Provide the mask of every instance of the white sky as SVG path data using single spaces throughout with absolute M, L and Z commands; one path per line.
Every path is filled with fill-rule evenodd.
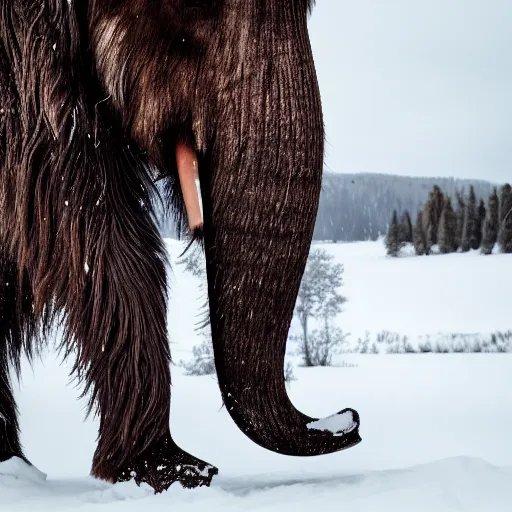
M 326 130 L 326 169 L 339 172 L 377 172 L 427 176 L 450 176 L 487 179 L 499 182 L 512 181 L 512 0 L 318 0 L 308 25 L 321 90 Z

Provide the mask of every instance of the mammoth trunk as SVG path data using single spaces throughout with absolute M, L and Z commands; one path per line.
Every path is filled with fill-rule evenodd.
M 283 372 L 286 340 L 312 237 L 320 193 L 323 157 L 323 129 L 320 100 L 309 42 L 306 33 L 292 43 L 283 41 L 283 51 L 268 59 L 259 59 L 260 65 L 241 74 L 241 87 L 223 103 L 223 115 L 219 116 L 213 145 L 199 165 L 204 215 L 204 232 L 212 333 L 219 385 L 228 411 L 241 430 L 256 443 L 275 452 L 292 455 L 317 455 L 344 449 L 359 442 L 357 413 L 349 409 L 320 422 L 297 411 L 287 396 Z

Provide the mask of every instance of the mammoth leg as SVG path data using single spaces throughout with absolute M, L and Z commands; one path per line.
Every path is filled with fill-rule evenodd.
M 32 313 L 32 300 L 26 280 L 20 285 L 24 288 L 19 295 L 17 291 L 20 284 L 16 267 L 10 260 L 3 258 L 0 253 L 0 462 L 7 460 L 14 456 L 19 457 L 28 462 L 23 453 L 19 438 L 19 426 L 17 410 L 10 377 L 10 366 L 19 374 L 21 353 L 25 348 L 30 356 L 30 344 L 35 328 L 35 323 Z M 19 308 L 17 300 L 22 301 Z
M 100 205 L 90 223 L 100 229 L 89 243 L 93 247 L 87 256 L 87 265 L 82 265 L 88 285 L 85 293 L 71 296 L 67 305 L 68 339 L 70 347 L 78 345 L 78 358 L 75 367 L 85 382 L 85 393 L 90 392 L 91 405 L 98 405 L 100 421 L 98 442 L 92 465 L 92 475 L 109 482 L 125 481 L 134 478 L 137 483 L 146 482 L 158 492 L 165 490 L 175 481 L 186 487 L 208 486 L 217 469 L 185 452 L 173 442 L 169 429 L 170 401 L 171 397 L 170 358 L 166 325 L 166 274 L 164 249 L 156 226 L 137 195 L 141 183 L 126 181 L 118 175 L 114 189 L 106 191 L 104 203 Z

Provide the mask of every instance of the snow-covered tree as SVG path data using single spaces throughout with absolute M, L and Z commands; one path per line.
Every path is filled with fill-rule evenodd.
M 333 263 L 334 256 L 329 255 L 324 249 L 315 249 L 310 252 L 296 302 L 295 313 L 300 323 L 302 330 L 300 351 L 306 366 L 315 366 L 320 364 L 315 355 L 320 348 L 328 349 L 331 353 L 345 341 L 337 330 L 331 328 L 330 323 L 331 319 L 342 311 L 342 305 L 346 302 L 346 298 L 340 294 L 340 289 L 342 285 L 343 265 Z M 319 319 L 323 320 L 324 329 L 319 333 L 310 333 L 310 319 Z

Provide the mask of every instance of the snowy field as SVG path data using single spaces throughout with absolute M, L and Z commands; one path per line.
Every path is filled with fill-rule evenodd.
M 336 257 L 335 261 L 344 264 L 344 284 L 342 292 L 348 299 L 337 324 L 355 337 L 363 337 L 366 330 L 375 333 L 386 330 L 409 336 L 413 342 L 417 336 L 439 333 L 487 333 L 512 330 L 511 308 L 512 304 L 512 254 L 481 255 L 478 251 L 440 255 L 420 256 L 406 255 L 396 258 L 386 257 L 383 242 L 363 242 L 344 244 L 314 244 L 314 247 L 323 248 Z
M 187 510 L 230 511 L 340 511 L 377 512 L 512 511 L 512 354 L 343 355 L 345 361 L 355 366 L 311 369 L 295 368 L 296 380 L 289 385 L 290 398 L 299 409 L 313 416 L 324 416 L 349 406 L 360 411 L 362 443 L 344 452 L 310 459 L 291 458 L 270 453 L 250 442 L 235 426 L 222 406 L 215 377 L 185 377 L 181 368 L 173 366 L 172 433 L 179 445 L 220 468 L 211 488 L 186 491 L 177 486 L 155 497 L 149 488 L 139 488 L 132 482 L 112 486 L 88 477 L 98 424 L 90 419 L 83 423 L 84 402 L 77 402 L 78 391 L 68 384 L 69 364 L 60 365 L 54 354 L 50 354 L 32 370 L 26 366 L 18 395 L 24 446 L 31 461 L 48 475 L 48 479 L 13 462 L 0 464 L 0 512 L 69 510 L 117 512 Z M 385 329 L 413 336 L 435 332 L 488 332 L 510 329 L 511 256 L 496 255 L 485 258 L 476 254 L 387 259 L 380 243 L 324 245 L 345 267 L 343 292 L 349 300 L 338 320 L 340 327 L 356 336 Z M 197 280 L 174 265 L 169 320 L 171 346 L 174 362 L 189 358 L 192 346 L 202 340 L 194 329 L 200 300 Z M 169 242 L 171 257 L 175 259 L 183 245 Z M 290 359 L 297 361 L 290 346 Z

